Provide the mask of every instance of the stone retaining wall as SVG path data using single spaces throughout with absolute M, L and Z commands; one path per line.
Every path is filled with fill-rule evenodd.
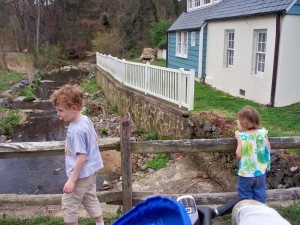
M 123 85 L 112 77 L 111 75 L 100 68 L 96 66 L 95 71 L 97 83 L 101 88 L 101 89 L 109 100 L 111 104 L 117 107 L 119 115 L 127 115 L 129 113 L 136 127 L 145 129 L 145 131 L 156 131 L 160 138 L 167 139 L 169 138 L 174 139 L 190 139 L 193 131 L 192 127 L 190 126 L 189 115 L 187 109 L 179 107 L 173 104 L 157 98 L 150 95 L 146 95 L 139 91 L 130 88 Z

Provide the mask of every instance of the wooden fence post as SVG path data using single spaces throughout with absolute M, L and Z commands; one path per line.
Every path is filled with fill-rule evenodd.
M 188 106 L 188 110 L 193 110 L 194 106 L 194 91 L 195 75 L 195 70 L 193 69 L 191 69 L 190 72 L 188 88 L 188 92 L 187 96 L 188 100 L 187 99 Z
M 132 207 L 132 163 L 131 148 L 130 144 L 131 128 L 131 122 L 129 118 L 125 118 L 121 121 L 120 142 L 121 155 L 122 181 L 122 199 L 123 213 L 125 213 L 131 209 Z

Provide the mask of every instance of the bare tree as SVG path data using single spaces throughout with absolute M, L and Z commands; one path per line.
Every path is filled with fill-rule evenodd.
M 1 59 L 3 63 L 6 70 L 8 70 L 8 66 L 6 60 L 4 45 L 4 33 L 5 33 L 4 31 L 5 27 L 0 25 L 0 45 Z

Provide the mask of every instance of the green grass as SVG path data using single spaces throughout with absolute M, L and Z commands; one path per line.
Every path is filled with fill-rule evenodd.
M 13 131 L 15 127 L 19 124 L 21 120 L 21 116 L 18 110 L 10 110 L 5 108 L 1 108 L 0 106 L 0 134 L 10 135 Z
M 150 64 L 155 66 L 166 67 L 166 60 L 161 59 L 157 59 L 152 62 L 150 62 Z M 138 58 L 134 58 L 134 59 L 129 60 L 132 62 L 134 62 L 141 63 Z
M 231 96 L 215 89 L 206 84 L 195 82 L 195 88 L 194 113 L 201 111 L 212 111 L 218 114 L 223 116 L 228 119 L 235 119 L 237 112 L 245 106 L 250 106 L 254 108 L 259 112 L 261 120 L 261 127 L 266 127 L 269 131 L 269 136 L 300 136 L 300 103 L 299 103 L 286 107 L 275 108 L 271 107 L 264 107 L 260 105 L 249 100 L 244 99 Z
M 100 91 L 100 87 L 98 86 L 96 82 L 96 78 L 95 77 L 91 78 L 88 82 L 84 82 L 80 83 L 81 88 L 86 92 L 91 93 L 89 94 L 94 94 Z
M 23 88 L 18 92 L 18 96 L 25 96 L 27 101 L 34 101 L 36 98 L 35 91 L 34 87 L 30 86 L 27 86 Z
M 142 140 L 145 141 L 158 140 L 159 139 L 158 135 L 155 131 L 151 131 L 148 133 L 144 134 Z
M 62 218 L 37 216 L 32 218 L 25 219 L 17 218 L 0 218 L 0 225 L 64 225 Z M 300 225 L 300 202 L 295 202 L 288 206 L 270 205 L 270 206 L 278 211 L 280 215 L 294 225 Z M 104 214 L 104 220 L 106 225 L 110 225 L 122 215 L 118 212 L 113 214 Z M 231 225 L 231 213 L 222 217 L 218 217 L 212 221 L 218 221 L 218 224 Z M 79 218 L 79 224 L 84 225 L 95 225 L 93 219 L 87 218 Z
M 147 160 L 146 163 L 147 167 L 154 170 L 158 170 L 164 168 L 166 165 L 171 159 L 170 157 L 163 153 L 159 153 L 157 154 L 156 154 L 154 158 L 152 159 L 154 160 Z
M 283 217 L 288 220 L 291 224 L 295 225 L 299 225 L 300 223 L 300 202 L 294 202 L 294 203 L 288 206 L 289 207 L 277 206 L 271 206 L 271 207 L 276 209 L 280 214 Z
M 23 79 L 23 74 L 12 71 L 8 71 L 6 70 L 0 69 L 0 93 L 7 90 L 14 84 Z
M 66 224 L 64 223 L 62 218 L 51 217 L 37 216 L 39 217 L 27 218 L 29 219 L 13 218 L 0 218 L 0 225 L 62 225 Z M 119 215 L 117 214 L 107 214 L 105 215 L 104 216 L 104 220 L 106 225 L 111 225 L 114 221 L 118 219 Z M 79 218 L 79 224 L 82 225 L 94 225 L 95 223 L 93 219 L 87 218 Z
M 275 209 L 281 216 L 287 220 L 293 225 L 300 225 L 300 204 L 299 202 L 295 202 L 288 206 L 284 206 L 274 205 L 274 203 L 269 205 L 270 207 Z M 219 218 L 214 219 L 214 221 L 218 221 L 218 224 L 227 225 L 231 225 L 231 214 L 229 214 L 222 217 L 217 217 Z
M 162 59 L 156 59 L 156 60 L 150 63 L 150 64 L 155 66 L 166 67 L 166 61 Z

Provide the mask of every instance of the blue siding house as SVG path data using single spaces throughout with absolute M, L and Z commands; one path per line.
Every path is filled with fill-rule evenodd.
M 202 79 L 207 83 L 234 96 L 245 98 L 270 106 L 283 106 L 292 104 L 300 101 L 300 90 L 294 83 L 300 83 L 300 76 L 296 75 L 300 72 L 300 65 L 297 61 L 300 57 L 300 0 L 199 0 L 187 0 L 187 10 L 181 14 L 168 30 L 167 66 L 174 69 L 183 68 L 187 70 L 194 69 L 198 79 Z

